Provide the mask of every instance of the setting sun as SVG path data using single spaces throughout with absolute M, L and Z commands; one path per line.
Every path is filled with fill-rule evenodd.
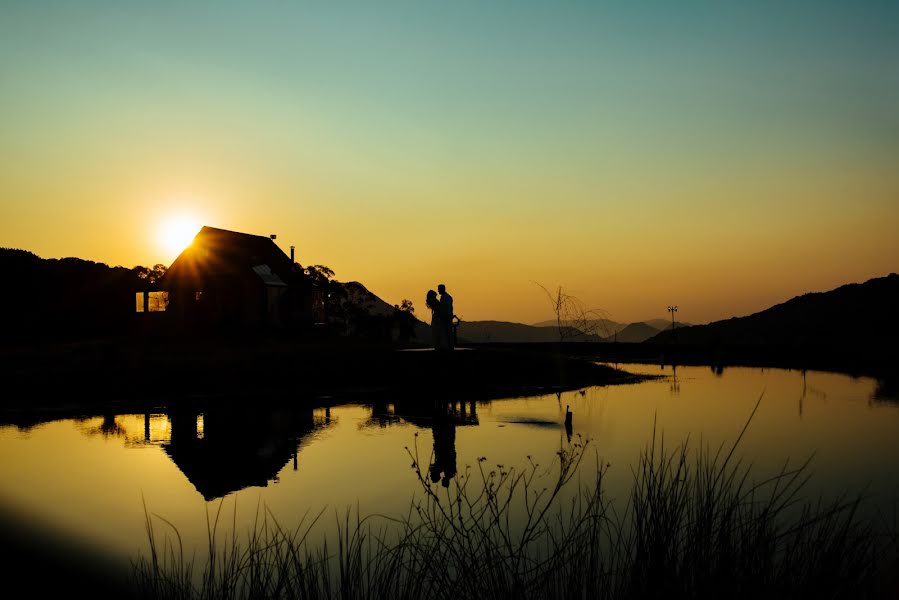
M 202 227 L 198 220 L 189 216 L 177 215 L 168 218 L 160 224 L 157 237 L 160 247 L 173 259 L 192 243 L 193 239 Z

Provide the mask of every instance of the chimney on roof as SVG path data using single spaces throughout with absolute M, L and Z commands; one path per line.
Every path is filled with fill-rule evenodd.
M 278 237 L 277 236 L 276 234 L 270 234 L 270 239 L 274 240 Z
M 290 247 L 290 259 L 292 263 L 295 262 L 295 247 L 296 246 L 292 245 Z

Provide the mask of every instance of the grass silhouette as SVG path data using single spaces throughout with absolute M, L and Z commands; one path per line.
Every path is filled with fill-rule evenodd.
M 144 598 L 398 598 L 506 598 L 520 600 L 531 598 L 894 598 L 884 586 L 883 567 L 896 550 L 896 535 L 883 537 L 879 529 L 859 518 L 860 494 L 829 501 L 812 501 L 804 495 L 810 476 L 810 460 L 759 479 L 737 456 L 742 433 L 730 447 L 692 449 L 688 440 L 669 450 L 656 430 L 634 466 L 631 493 L 621 502 L 608 496 L 603 486 L 608 467 L 600 463 L 584 484 L 578 474 L 585 469 L 590 443 L 577 437 L 544 468 L 529 457 L 524 469 L 489 466 L 483 457 L 457 475 L 448 489 L 431 481 L 416 444 L 408 450 L 420 488 L 401 519 L 348 511 L 338 518 L 336 538 L 316 543 L 310 534 L 323 513 L 305 519 L 291 531 L 282 527 L 268 510 L 257 510 L 257 524 L 245 538 L 217 539 L 222 506 L 209 524 L 209 558 L 202 568 L 187 559 L 176 534 L 159 539 L 152 516 L 147 513 L 148 554 L 134 561 L 134 578 Z

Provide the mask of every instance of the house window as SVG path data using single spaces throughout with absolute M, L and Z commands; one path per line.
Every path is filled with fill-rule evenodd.
M 201 291 L 196 291 L 195 294 L 195 300 L 199 302 L 200 301 L 201 301 L 203 296 L 203 292 Z
M 148 312 L 161 312 L 166 310 L 169 302 L 169 293 L 165 291 L 148 292 L 148 304 L 147 308 Z
M 169 303 L 169 293 L 165 291 L 154 291 L 152 292 L 140 292 L 136 294 L 136 312 L 162 312 L 166 310 Z

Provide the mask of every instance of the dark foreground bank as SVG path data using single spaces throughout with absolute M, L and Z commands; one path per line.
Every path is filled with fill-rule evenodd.
M 299 401 L 377 394 L 429 396 L 436 393 L 475 399 L 546 393 L 588 386 L 633 382 L 640 378 L 589 359 L 528 348 L 459 348 L 450 352 L 437 352 L 429 348 L 339 339 L 306 341 L 252 338 L 174 338 L 158 339 L 120 338 L 87 341 L 7 344 L 2 349 L 0 373 L 5 390 L 0 409 L 7 413 L 70 411 L 78 408 L 166 406 L 174 402 L 196 402 L 241 398 Z
M 815 370 L 841 373 L 853 376 L 865 376 L 883 380 L 893 380 L 899 372 L 899 348 L 893 340 L 870 345 L 833 343 L 802 344 L 746 343 L 689 343 L 669 340 L 661 342 L 626 343 L 622 342 L 571 342 L 564 345 L 565 355 L 583 357 L 607 363 L 642 363 L 684 366 L 709 366 L 715 368 L 744 367 L 777 368 L 793 370 Z M 535 352 L 555 352 L 559 343 L 498 344 L 477 344 L 477 347 L 498 349 L 515 347 Z

